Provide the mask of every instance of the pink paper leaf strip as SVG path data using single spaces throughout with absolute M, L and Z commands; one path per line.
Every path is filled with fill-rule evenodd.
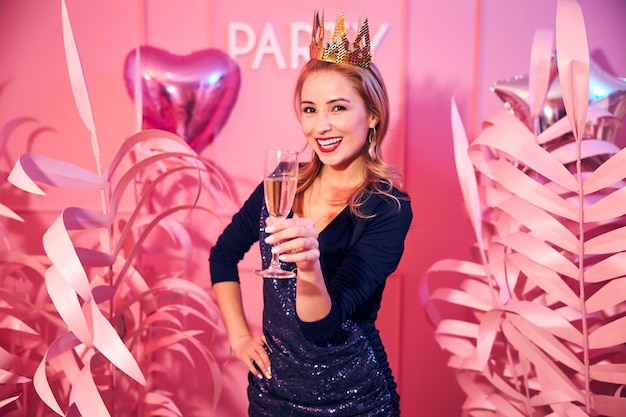
M 626 345 L 626 333 L 624 330 L 626 327 L 626 317 L 621 317 L 605 324 L 603 326 L 591 331 L 589 338 L 589 345 L 591 349 L 611 348 L 615 346 Z
M 61 275 L 82 298 L 83 300 L 88 301 L 91 299 L 91 290 L 87 274 L 83 267 L 77 254 L 68 231 L 84 221 L 88 221 L 89 216 L 81 217 L 80 214 L 88 212 L 77 209 L 75 210 L 66 210 L 58 217 L 44 234 L 43 239 L 43 243 L 46 253 Z
M 63 416 L 64 414 L 55 397 L 49 383 L 46 373 L 46 366 L 47 362 L 52 360 L 61 355 L 72 350 L 76 346 L 81 342 L 71 333 L 66 333 L 54 341 L 50 346 L 35 371 L 33 380 L 35 390 L 44 403 L 60 416 Z
M 123 270 L 125 271 L 124 275 L 118 274 L 121 277 L 119 282 L 122 282 L 129 287 L 130 292 L 141 304 L 141 306 L 146 315 L 152 315 L 158 308 L 157 303 L 152 290 L 150 286 L 142 275 L 135 268 L 132 263 L 120 258 L 116 262 L 114 265 L 115 270 Z M 108 284 L 106 287 L 111 292 L 117 288 Z M 111 298 L 109 295 L 107 298 Z
M 558 70 L 561 86 L 564 105 L 575 139 L 581 139 L 584 129 L 589 97 L 589 53 L 583 15 L 579 5 L 575 0 L 560 0 L 557 4 L 556 33 L 557 60 Z
M 530 231 L 537 234 L 537 239 L 546 240 L 556 244 L 562 248 L 571 251 L 576 251 L 578 244 L 578 238 L 562 223 L 545 211 L 525 200 L 516 196 L 511 196 L 510 198 L 497 205 L 497 209 L 505 213 Z
M 549 29 L 541 29 L 536 31 L 531 49 L 531 67 L 529 73 L 529 87 L 530 95 L 529 99 L 530 111 L 530 118 L 535 121 L 543 105 L 550 81 L 550 73 L 553 31 Z
M 73 189 L 90 189 L 99 190 L 104 188 L 107 184 L 106 180 L 102 177 L 90 171 L 78 166 L 41 155 L 27 153 L 20 156 L 8 177 L 9 182 L 21 189 L 34 194 L 45 195 L 44 191 L 35 183 L 42 183 L 50 186 Z
M 76 44 L 65 0 L 62 0 L 62 19 L 63 37 L 67 64 L 72 90 L 80 117 L 88 130 L 91 138 L 94 157 L 100 158 L 99 148 L 96 135 L 95 123 L 93 117 L 92 111 L 79 53 Z
M 57 311 L 66 324 L 69 330 L 83 343 L 88 346 L 91 346 L 93 342 L 93 328 L 87 323 L 82 311 L 81 304 L 74 290 L 69 284 L 61 275 L 56 267 L 53 264 L 46 272 L 46 284 L 49 295 Z
M 190 156 L 197 157 L 197 155 L 182 138 L 168 131 L 153 129 L 147 129 L 134 134 L 124 141 L 116 153 L 108 169 L 106 177 L 110 179 L 119 167 L 121 163 L 131 152 L 135 148 L 139 145 L 146 149 L 155 149 L 172 152 L 176 152 Z
M 8 398 L 0 399 L 0 410 L 4 407 L 8 405 L 17 400 L 20 396 L 14 396 Z
M 569 401 L 583 401 L 583 396 L 579 389 L 555 361 L 550 358 L 547 354 L 535 345 L 517 329 L 513 325 L 511 321 L 504 321 L 502 325 L 503 330 L 503 334 L 506 338 L 519 353 L 521 357 L 526 359 L 533 363 L 535 371 L 541 375 L 541 378 L 546 378 L 549 383 L 559 387 L 568 397 Z
M 0 370 L 0 384 L 6 385 L 9 384 L 20 384 L 30 382 L 31 380 L 30 378 L 15 374 L 15 373 L 1 369 Z
M 596 292 L 587 299 L 585 303 L 586 308 L 589 314 L 599 312 L 606 313 L 606 311 L 614 307 L 620 307 L 625 301 L 626 278 L 621 278 L 609 281 Z
M 453 133 L 455 162 L 457 167 L 458 176 L 465 202 L 467 211 L 470 215 L 470 219 L 474 228 L 481 255 L 484 257 L 485 249 L 483 246 L 483 241 L 481 229 L 481 213 L 479 203 L 479 199 L 475 173 L 468 155 L 468 140 L 454 99 L 452 99 L 451 108 L 451 118 Z M 483 262 L 487 265 L 487 260 L 483 258 Z
M 626 398 L 618 396 L 598 395 L 594 395 L 592 398 L 592 403 L 593 407 L 600 415 L 613 416 L 620 416 L 626 408 Z
M 84 366 L 78 375 L 72 386 L 70 397 L 70 404 L 76 404 L 78 410 L 82 416 L 105 417 L 112 417 L 101 397 L 98 389 L 94 381 L 90 370 L 91 366 Z
M 516 163 L 535 171 L 563 187 L 573 191 L 577 190 L 578 183 L 568 170 L 541 147 L 537 146 L 533 136 L 526 130 L 522 132 L 512 131 L 497 125 L 486 127 L 470 146 L 470 156 L 475 166 L 479 167 L 485 164 L 498 163 L 508 156 Z M 486 159 L 480 152 L 483 146 L 498 151 L 499 158 L 495 161 L 491 159 Z M 487 169 L 484 174 L 490 174 Z M 505 176 L 502 180 L 509 180 Z
M 601 190 L 602 188 L 609 187 L 617 183 L 618 188 L 622 188 L 626 183 L 623 181 L 626 176 L 626 149 L 621 149 L 618 153 L 614 154 L 605 162 L 589 175 L 584 182 L 584 189 L 587 194 Z
M 590 266 L 585 273 L 587 283 L 599 283 L 614 279 L 623 275 L 624 271 L 623 267 L 626 263 L 626 253 L 621 252 L 612 255 Z
M 1 216 L 13 219 L 22 222 L 24 221 L 23 218 L 16 213 L 8 207 L 3 204 L 0 203 L 0 216 Z
M 103 315 L 95 303 L 90 303 L 94 329 L 94 347 L 101 353 L 119 369 L 140 384 L 145 385 L 146 381 L 144 376 L 135 359 L 124 344 L 115 330 L 107 319 Z

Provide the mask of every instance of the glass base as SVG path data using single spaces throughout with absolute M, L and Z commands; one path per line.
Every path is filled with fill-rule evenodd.
M 292 271 L 288 271 L 280 269 L 268 268 L 264 270 L 255 270 L 255 274 L 262 276 L 265 278 L 296 278 L 296 273 Z

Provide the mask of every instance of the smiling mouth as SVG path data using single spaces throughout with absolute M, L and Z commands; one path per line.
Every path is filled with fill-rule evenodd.
M 332 137 L 334 138 L 320 139 L 316 139 L 319 149 L 323 152 L 330 152 L 336 149 L 339 145 L 343 139 L 341 138 L 343 137 Z

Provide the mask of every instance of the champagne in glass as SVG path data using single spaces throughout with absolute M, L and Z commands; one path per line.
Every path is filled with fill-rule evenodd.
M 264 190 L 266 207 L 270 216 L 276 219 L 281 219 L 287 217 L 292 208 L 297 186 L 298 164 L 298 153 L 294 151 L 276 150 L 268 150 L 265 156 L 265 165 Z M 272 278 L 291 278 L 295 277 L 295 272 L 282 270 L 278 259 L 279 253 L 274 253 L 270 265 L 267 269 L 254 271 L 259 275 Z
M 264 179 L 264 188 L 266 203 L 270 216 L 277 218 L 285 218 L 289 213 L 292 207 L 297 184 L 297 178 L 283 174 L 279 174 L 275 176 L 269 176 Z

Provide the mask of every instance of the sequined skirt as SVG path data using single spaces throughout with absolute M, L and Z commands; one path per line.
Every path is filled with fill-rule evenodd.
M 322 344 L 311 342 L 303 337 L 296 318 L 295 301 L 295 279 L 274 279 L 264 278 L 264 302 L 263 323 L 270 353 L 272 379 L 259 379 L 249 373 L 248 397 L 250 402 L 249 417 L 270 417 L 349 416 L 388 417 L 394 415 L 390 394 L 385 378 L 367 341 L 358 325 L 351 321 L 346 321 L 332 339 Z

